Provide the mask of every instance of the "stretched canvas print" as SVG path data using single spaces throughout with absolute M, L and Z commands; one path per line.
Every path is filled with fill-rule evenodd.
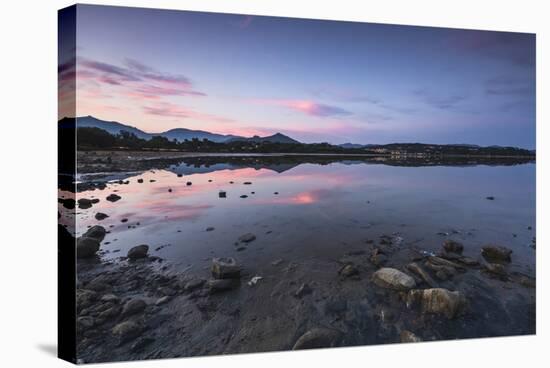
M 244 353 L 534 334 L 536 322 L 535 277 L 535 34 L 520 33 L 89 5 L 76 5 L 59 11 L 59 357 L 77 363 L 86 363 Z

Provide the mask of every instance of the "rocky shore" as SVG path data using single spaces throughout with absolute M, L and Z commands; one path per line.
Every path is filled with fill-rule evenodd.
M 149 255 L 149 245 L 138 244 L 125 255 L 108 261 L 103 259 L 101 245 L 107 229 L 95 225 L 77 240 L 78 269 L 77 310 L 78 355 L 83 362 L 163 358 L 346 346 L 529 334 L 535 333 L 535 279 L 509 269 L 515 259 L 511 249 L 497 245 L 483 245 L 477 258 L 463 256 L 463 243 L 450 240 L 443 242 L 440 251 L 435 254 L 420 252 L 389 235 L 354 245 L 338 259 L 312 258 L 295 262 L 290 259 L 275 259 L 263 270 L 252 264 L 241 264 L 238 258 L 221 254 L 212 256 L 209 268 L 192 272 L 178 268 L 158 257 Z M 255 234 L 242 235 L 242 242 L 255 242 Z

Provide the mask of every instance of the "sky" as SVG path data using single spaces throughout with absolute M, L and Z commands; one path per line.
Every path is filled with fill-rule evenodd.
M 535 35 L 531 34 L 256 16 L 84 5 L 78 5 L 76 13 L 76 37 L 69 37 L 71 22 L 60 21 L 59 117 L 89 115 L 134 126 L 152 134 L 175 128 L 199 129 L 224 134 L 264 136 L 280 132 L 303 142 L 356 143 L 366 144 L 399 142 L 450 143 L 515 146 L 535 149 Z M 76 110 L 71 105 L 76 97 Z

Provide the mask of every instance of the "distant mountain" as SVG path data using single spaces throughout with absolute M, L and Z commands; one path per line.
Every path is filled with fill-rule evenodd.
M 339 146 L 346 149 L 352 149 L 363 148 L 364 146 L 365 145 L 349 143 L 343 143 L 345 144 L 340 144 Z
M 237 137 L 230 140 L 231 142 L 238 141 L 251 142 L 260 143 L 264 142 L 279 143 L 286 143 L 286 144 L 290 143 L 299 144 L 300 142 L 280 133 L 276 133 L 276 134 L 269 136 L 264 137 L 254 136 L 250 138 Z
M 171 140 L 175 139 L 179 141 L 190 140 L 194 138 L 198 138 L 200 140 L 207 139 L 213 142 L 221 143 L 226 142 L 233 139 L 241 138 L 245 139 L 242 137 L 231 135 L 223 135 L 200 130 L 193 130 L 182 128 L 177 128 L 155 135 L 160 135 L 165 137 Z

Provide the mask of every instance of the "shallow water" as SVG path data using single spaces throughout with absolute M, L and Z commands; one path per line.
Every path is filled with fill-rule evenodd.
M 164 169 L 118 175 L 130 184 L 107 183 L 107 189 L 79 192 L 77 198 L 99 198 L 100 202 L 87 209 L 77 209 L 76 234 L 81 235 L 90 226 L 100 224 L 110 230 L 102 244 L 106 259 L 125 255 L 128 249 L 139 244 L 149 244 L 151 254 L 160 256 L 180 268 L 204 269 L 212 256 L 233 256 L 253 271 L 279 258 L 297 261 L 313 258 L 336 259 L 350 249 L 363 249 L 367 240 L 374 240 L 385 234 L 393 236 L 395 241 L 421 250 L 437 251 L 445 239 L 450 238 L 464 242 L 466 255 L 477 257 L 481 246 L 488 243 L 502 244 L 513 249 L 513 269 L 533 275 L 535 268 L 535 250 L 530 246 L 535 233 L 535 164 L 508 166 L 447 166 L 407 167 L 349 161 L 326 164 L 273 165 L 261 168 L 245 167 L 222 163 L 210 166 L 173 165 Z M 235 244 L 244 233 L 253 233 L 258 238 L 239 251 Z M 112 192 L 123 198 L 114 203 L 104 200 Z M 93 217 L 99 211 L 110 216 L 101 222 Z M 220 189 L 227 192 L 227 198 L 219 198 Z

